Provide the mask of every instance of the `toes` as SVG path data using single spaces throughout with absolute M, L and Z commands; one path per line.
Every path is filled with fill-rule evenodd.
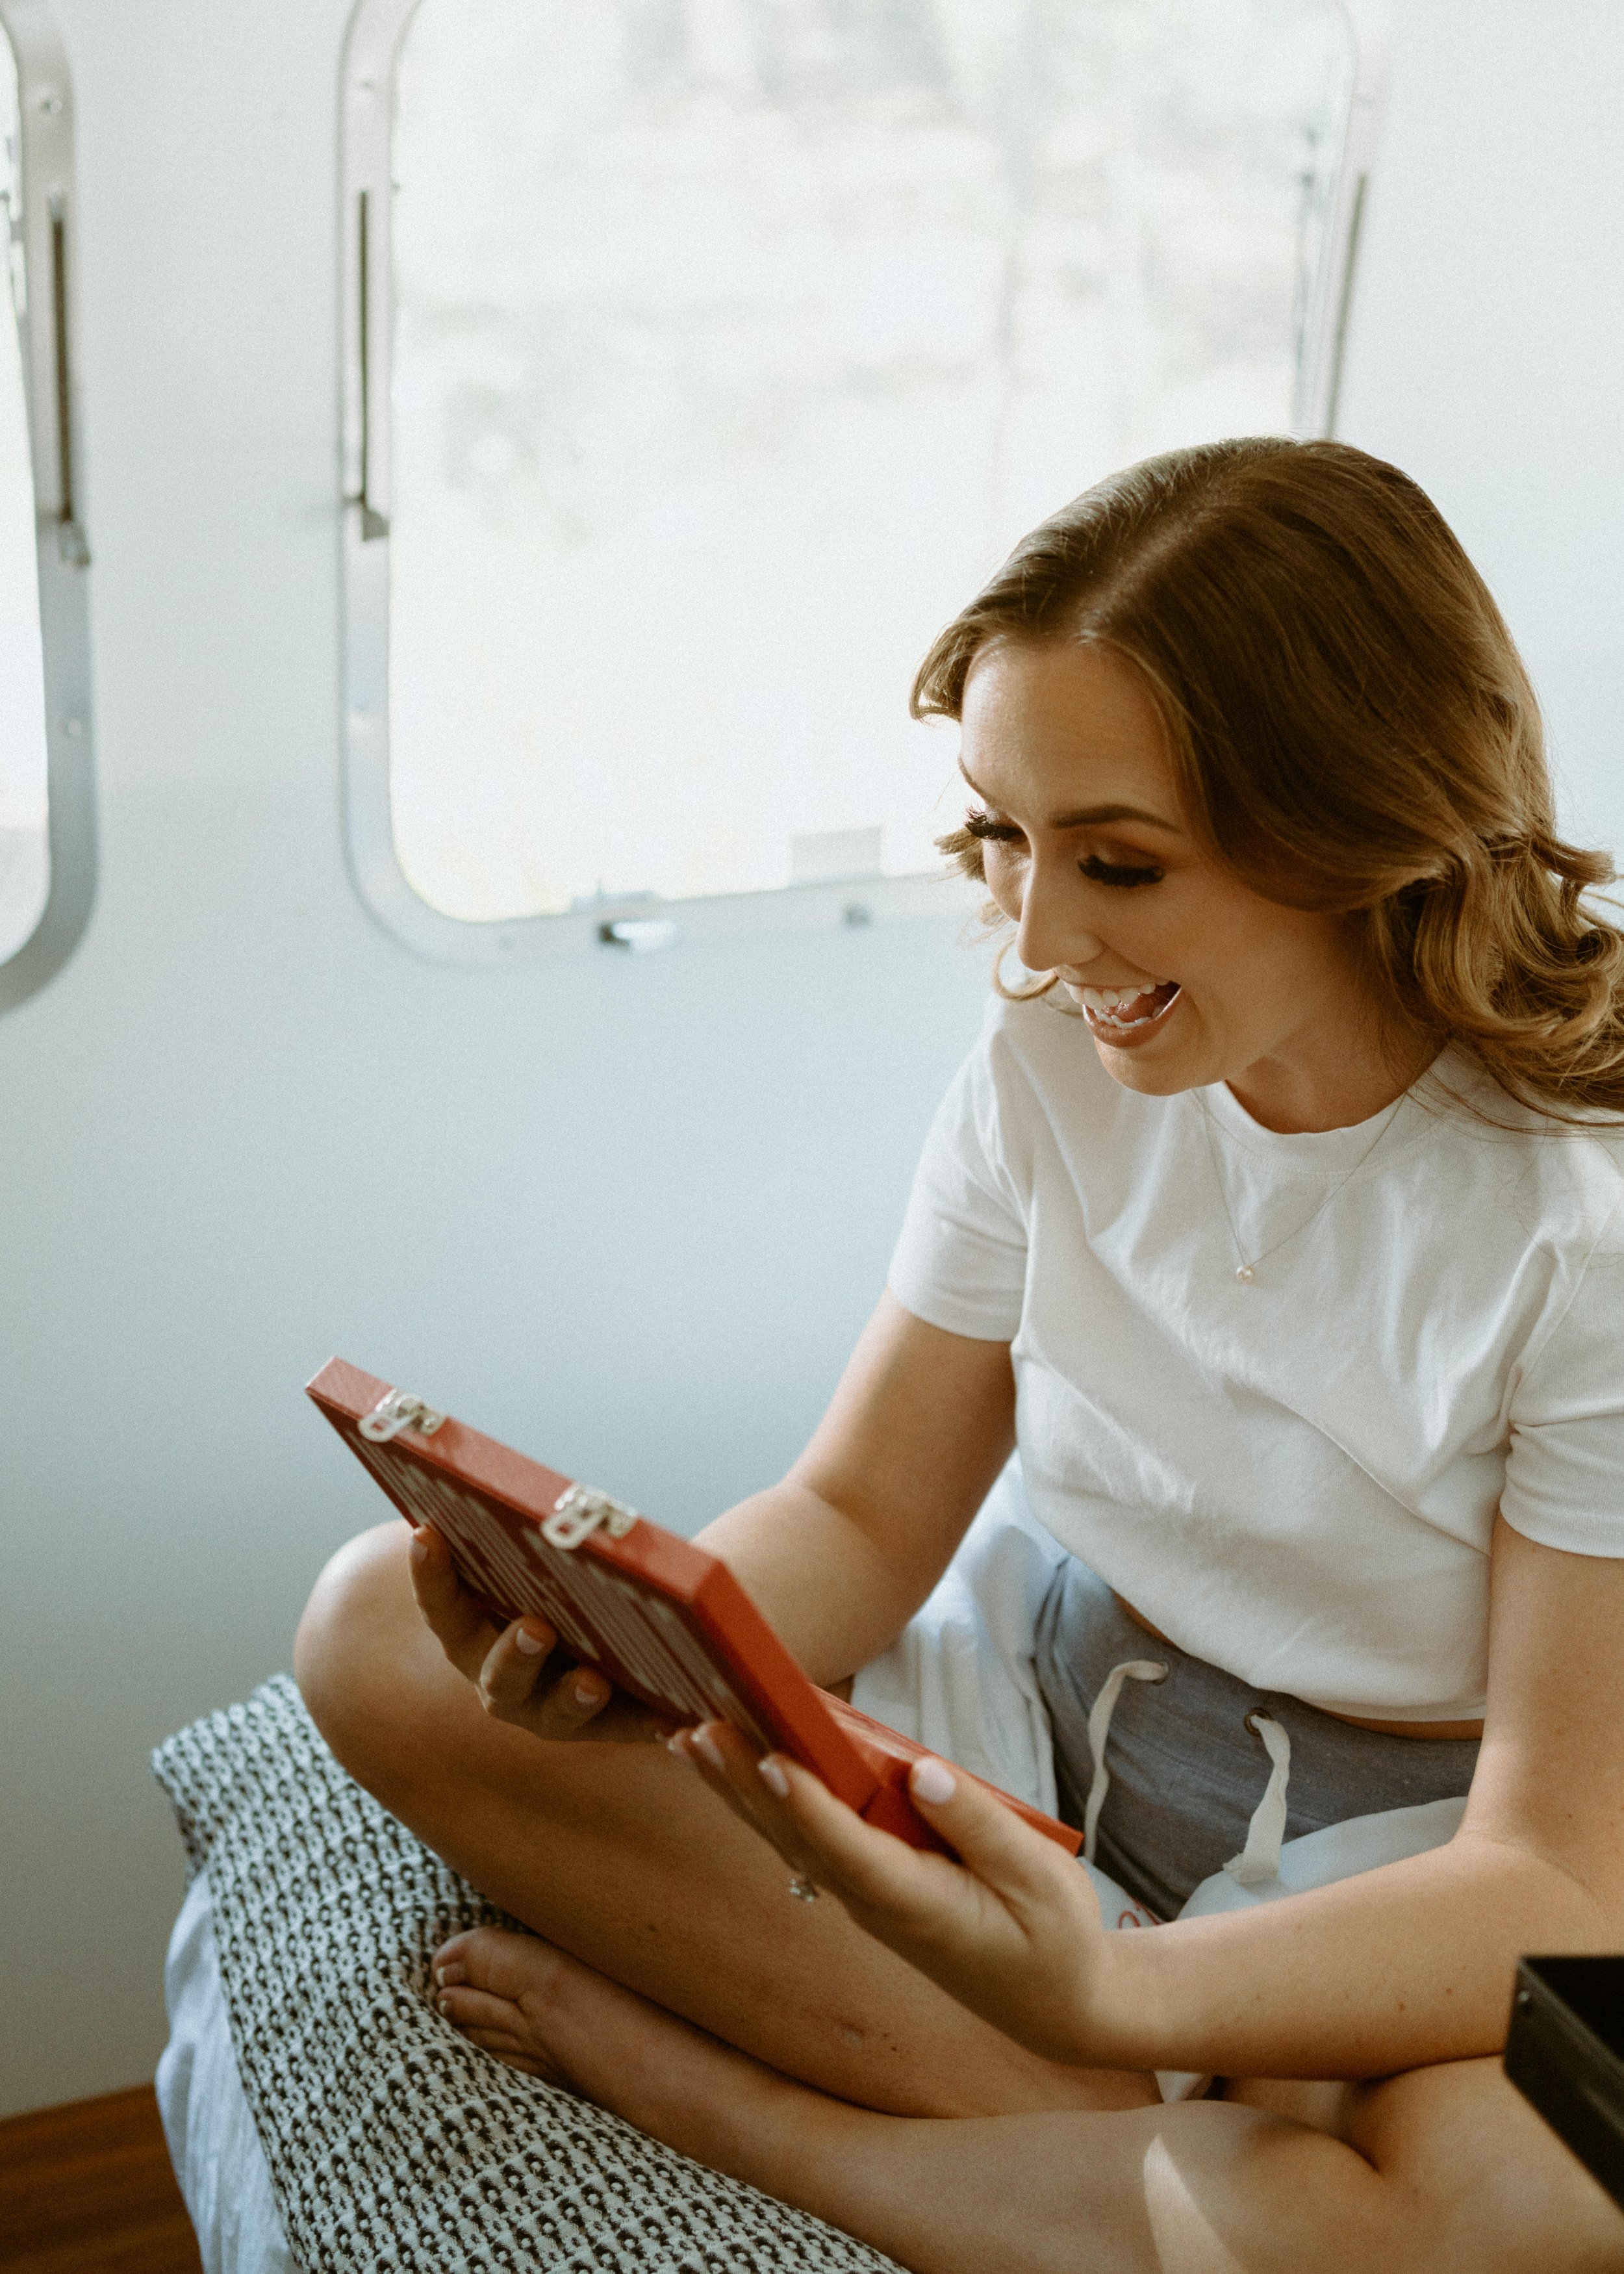
M 431 1974 L 437 1984 L 444 1978 L 460 1981 L 465 1978 L 464 1969 L 465 1946 L 470 1942 L 472 1931 L 466 1931 L 449 1939 L 435 1951 L 431 1961 Z
M 524 2035 L 524 2016 L 514 2002 L 472 1988 L 456 1987 L 442 1992 L 435 2000 L 438 2012 L 462 2032 L 481 2029 L 503 2031 L 516 2042 Z
M 516 2002 L 526 1994 L 546 1994 L 563 1960 L 553 1946 L 531 1934 L 482 1926 L 450 1939 L 435 1954 L 432 1963 L 433 1981 L 440 1991 L 465 1984 Z

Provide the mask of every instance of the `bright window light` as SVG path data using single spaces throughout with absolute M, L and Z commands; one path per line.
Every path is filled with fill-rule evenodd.
M 907 687 L 923 649 L 1027 527 L 1107 471 L 1162 447 L 1291 426 L 1307 290 L 1330 205 L 1353 67 L 1347 19 L 1327 0 L 420 0 L 396 55 L 389 250 L 388 763 L 395 848 L 407 880 L 433 908 L 465 920 L 505 920 L 651 897 L 674 900 L 929 870 L 953 763 L 951 740 L 906 718 Z

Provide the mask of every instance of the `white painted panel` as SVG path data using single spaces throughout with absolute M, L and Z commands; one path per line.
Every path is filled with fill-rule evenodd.
M 1568 826 L 1624 860 L 1624 745 L 1618 698 L 1624 672 L 1624 174 L 1619 161 L 1624 105 L 1624 7 L 1600 0 L 1414 0 L 1396 10 L 1395 67 L 1387 133 L 1373 177 L 1339 428 L 1343 437 L 1396 461 L 1426 486 L 1488 578 L 1532 671 L 1546 709 Z
M 149 2073 L 161 2041 L 161 1948 L 181 1886 L 180 1851 L 145 1755 L 166 1731 L 287 1663 L 293 1621 L 320 1561 L 383 1506 L 298 1394 L 304 1375 L 337 1348 L 687 1527 L 784 1466 L 814 1419 L 879 1284 L 918 1140 L 979 1015 L 985 960 L 956 946 L 956 918 L 762 940 L 748 955 L 699 947 L 514 975 L 429 967 L 366 918 L 342 866 L 338 778 L 335 140 L 341 0 L 221 9 L 199 0 L 64 0 L 80 110 L 89 502 L 96 534 L 95 657 L 102 717 L 104 882 L 90 934 L 55 983 L 0 1022 L 0 1911 L 28 1957 L 0 2033 L 0 2112 L 121 2087 Z

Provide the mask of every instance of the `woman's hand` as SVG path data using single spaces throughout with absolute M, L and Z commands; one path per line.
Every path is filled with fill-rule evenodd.
M 1103 2027 L 1120 1945 L 1138 1939 L 1107 1932 L 1087 1872 L 971 1780 L 931 1758 L 914 1766 L 909 1791 L 923 1818 L 957 1849 L 957 1859 L 919 1849 L 865 1823 L 812 1774 L 778 1754 L 758 1760 L 752 1746 L 726 1723 L 711 1722 L 673 1736 L 670 1746 L 776 1849 L 797 1878 L 834 1895 L 858 1925 L 901 1955 L 968 2008 L 1045 2058 L 1076 2065 L 1116 2066 L 1115 2032 Z
M 420 1613 L 453 1665 L 475 1686 L 486 1713 L 552 1741 L 585 1738 L 602 1743 L 662 1743 L 669 1737 L 675 1725 L 620 1693 L 594 1668 L 560 1662 L 555 1654 L 558 1638 L 545 1619 L 530 1615 L 503 1628 L 489 1616 L 462 1585 L 444 1539 L 429 1526 L 414 1525 L 409 1559 L 413 1593 Z

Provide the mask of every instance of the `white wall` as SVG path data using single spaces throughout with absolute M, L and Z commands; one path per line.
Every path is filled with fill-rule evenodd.
M 1624 10 L 1616 0 L 1395 0 L 1398 33 L 1385 143 L 1373 179 L 1340 424 L 1342 437 L 1399 463 L 1430 491 L 1487 577 L 1530 666 L 1545 707 L 1567 825 L 1624 858 Z
M 366 919 L 344 876 L 338 835 L 333 155 L 342 0 L 282 0 L 274 9 L 181 0 L 73 0 L 61 8 L 79 102 L 87 464 L 105 875 L 91 933 L 60 979 L 0 1026 L 0 1479 L 5 1534 L 0 1818 L 6 1929 L 22 1959 L 0 2039 L 0 2111 L 113 2089 L 149 2074 L 162 2037 L 159 1962 L 181 1884 L 179 1848 L 145 1755 L 162 1734 L 287 1664 L 293 1620 L 326 1555 L 385 1508 L 298 1393 L 302 1380 L 336 1348 L 688 1527 L 781 1470 L 811 1425 L 874 1299 L 919 1137 L 979 1017 L 985 965 L 954 945 L 957 919 L 514 974 L 455 972 L 413 960 Z
M 154 1740 L 286 1662 L 291 1623 L 319 1563 L 378 1503 L 297 1394 L 300 1380 L 336 1347 L 686 1526 L 780 1467 L 813 1419 L 877 1284 L 918 1136 L 976 1020 L 985 965 L 932 923 L 521 974 L 455 973 L 413 961 L 366 921 L 346 883 L 337 837 L 333 185 L 335 93 L 343 2 L 58 0 L 79 101 L 88 504 L 105 864 L 98 912 L 79 954 L 49 990 L 0 1023 L 0 1867 L 12 1972 L 0 2047 L 0 2112 L 117 2088 L 149 2074 L 162 2037 L 159 1959 L 181 1882 L 178 1848 L 144 1760 Z M 1342 428 L 1426 481 L 1485 565 L 1549 696 L 1575 810 L 1624 842 L 1605 674 L 1617 659 L 1624 497 L 1617 397 L 1620 202 L 1613 162 L 1624 15 L 1601 0 L 1413 0 L 1402 33 L 1390 140 L 1372 204 Z

